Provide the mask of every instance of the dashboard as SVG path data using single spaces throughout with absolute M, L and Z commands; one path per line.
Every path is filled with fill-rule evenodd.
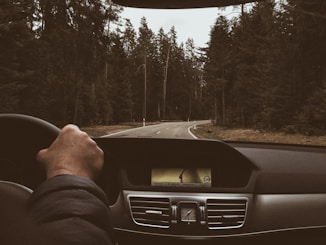
M 197 140 L 142 138 L 96 138 L 95 140 L 105 153 L 105 164 L 97 183 L 107 195 L 110 201 L 112 224 L 118 244 L 122 245 L 134 243 L 139 244 L 217 244 L 326 244 L 326 147 L 318 147 L 230 142 L 226 143 L 213 140 Z M 12 127 L 16 130 L 3 130 L 2 135 L 6 140 L 1 149 L 1 179 L 22 184 L 32 189 L 38 186 L 44 179 L 44 174 L 35 161 L 35 156 L 38 151 L 51 143 L 60 130 L 39 119 L 22 116 L 10 116 L 6 115 L 0 118 L 4 129 Z M 16 149 L 21 149 L 20 154 L 16 154 Z
M 219 241 L 224 244 L 245 244 L 277 242 L 283 244 L 290 242 L 301 244 L 326 241 L 324 235 L 326 228 L 326 148 L 283 145 L 232 143 L 204 140 L 188 140 L 133 138 L 101 138 L 95 140 L 105 152 L 105 169 L 99 179 L 98 183 L 108 195 L 111 205 L 113 227 L 121 244 L 133 242 L 138 240 L 144 243 L 162 242 L 195 243 L 201 242 L 209 243 Z

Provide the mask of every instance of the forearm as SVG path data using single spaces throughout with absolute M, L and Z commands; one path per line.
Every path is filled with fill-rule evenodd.
M 29 209 L 31 217 L 36 226 L 48 233 L 50 239 L 56 243 L 61 244 L 77 243 L 84 244 L 92 243 L 93 244 L 112 244 L 112 234 L 111 229 L 109 204 L 105 193 L 92 181 L 82 177 L 70 175 L 61 175 L 49 179 L 43 183 L 40 187 L 35 190 L 30 200 Z

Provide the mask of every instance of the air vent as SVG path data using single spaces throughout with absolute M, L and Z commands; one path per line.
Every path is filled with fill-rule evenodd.
M 130 204 L 132 216 L 135 223 L 139 225 L 154 227 L 163 228 L 169 228 L 170 218 L 170 202 L 168 198 L 152 197 L 140 197 L 130 197 Z
M 246 212 L 247 206 L 247 199 L 207 199 L 207 221 L 209 229 L 224 229 L 239 228 L 243 226 L 245 219 Z

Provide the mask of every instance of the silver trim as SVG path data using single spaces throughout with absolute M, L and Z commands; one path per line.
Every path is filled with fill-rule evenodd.
M 163 214 L 162 211 L 150 210 L 146 210 L 145 213 L 146 214 L 161 215 Z
M 125 197 L 127 201 L 132 219 L 134 223 L 140 226 L 152 227 L 161 228 L 166 228 L 164 229 L 171 228 L 170 224 L 175 224 L 178 222 L 170 215 L 169 225 L 168 226 L 154 225 L 147 224 L 141 223 L 135 220 L 131 207 L 131 203 L 130 199 L 133 197 L 144 198 L 158 198 L 158 199 L 162 198 L 169 199 L 170 206 L 170 214 L 172 211 L 176 212 L 171 208 L 176 204 L 182 202 L 196 202 L 200 204 L 199 206 L 204 206 L 206 211 L 204 215 L 205 215 L 204 220 L 200 220 L 201 224 L 205 224 L 207 226 L 207 230 L 226 230 L 239 228 L 243 227 L 246 221 L 247 214 L 249 202 L 249 199 L 246 194 L 218 194 L 212 193 L 214 194 L 208 193 L 203 194 L 193 193 L 187 193 L 161 192 L 147 192 L 127 191 L 123 191 Z M 245 206 L 246 205 L 244 218 L 242 223 L 238 226 L 214 227 L 210 228 L 208 224 L 207 207 L 207 200 L 209 199 L 224 200 L 228 201 L 237 200 L 246 200 Z M 200 214 L 202 211 L 200 209 Z
M 166 234 L 152 233 L 144 231 L 138 231 L 120 228 L 114 228 L 114 230 L 122 232 L 126 232 L 130 233 L 147 235 L 163 237 L 169 237 L 185 239 L 192 239 L 196 240 L 201 239 L 222 238 L 235 237 L 246 237 L 250 236 L 259 235 L 269 234 L 283 232 L 301 230 L 315 229 L 326 228 L 326 224 L 322 226 L 311 226 L 303 227 L 289 228 L 277 229 L 267 230 L 252 232 L 247 232 L 231 234 L 227 234 L 207 235 L 202 235 L 198 236 L 194 235 L 184 235 Z

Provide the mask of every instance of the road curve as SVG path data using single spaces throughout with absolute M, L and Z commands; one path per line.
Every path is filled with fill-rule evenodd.
M 201 124 L 206 124 L 210 122 L 208 119 L 204 121 L 179 122 L 166 122 L 158 124 L 142 127 L 125 130 L 117 132 L 103 136 L 104 137 L 140 137 L 161 138 L 169 138 L 192 139 L 196 139 L 197 137 L 191 133 L 190 129 L 195 127 Z

